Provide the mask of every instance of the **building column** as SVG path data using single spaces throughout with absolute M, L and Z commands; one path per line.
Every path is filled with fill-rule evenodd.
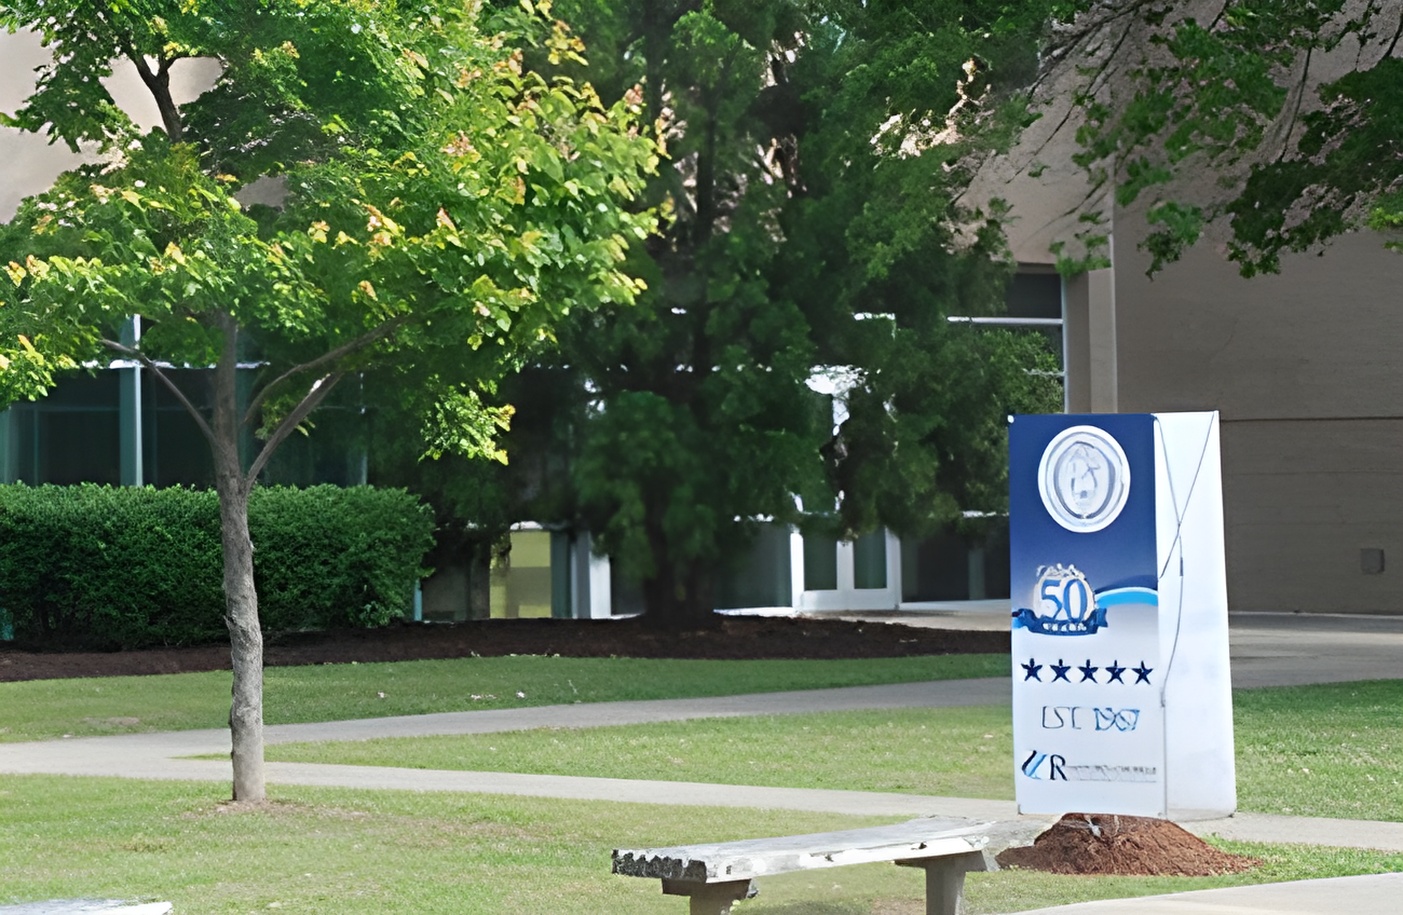
M 142 369 L 139 362 L 132 361 L 130 365 L 123 364 L 113 370 L 119 373 L 119 401 L 118 408 L 120 463 L 120 483 L 125 486 L 140 486 L 144 484 L 143 450 L 143 436 Z M 124 321 L 120 334 L 121 343 L 126 346 L 136 346 L 141 337 L 140 316 L 134 316 Z
M 1106 268 L 1083 273 L 1066 281 L 1064 296 L 1064 333 L 1067 410 L 1073 413 L 1087 412 L 1113 413 L 1118 411 L 1118 375 L 1116 333 L 1116 310 L 1114 268 Z
M 14 415 L 12 411 L 6 410 L 0 413 L 0 483 L 14 483 L 17 476 L 17 462 L 16 457 L 13 453 L 12 425 L 14 420 Z

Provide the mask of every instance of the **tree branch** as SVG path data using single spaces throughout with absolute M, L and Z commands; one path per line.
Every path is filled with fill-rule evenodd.
M 247 486 L 253 484 L 276 450 L 286 439 L 320 404 L 341 379 L 345 377 L 345 373 L 338 372 L 326 375 L 314 382 L 307 393 L 288 415 L 281 420 L 252 463 L 246 475 Z
M 1399 23 L 1395 30 L 1391 40 L 1384 52 L 1384 59 L 1392 57 L 1398 46 L 1401 37 L 1403 37 L 1403 12 L 1400 12 L 1400 16 Z
M 1231 4 L 1231 0 L 1225 0 L 1225 1 L 1213 19 L 1208 27 L 1209 32 L 1214 30 L 1223 20 Z
M 1120 53 L 1121 49 L 1134 29 L 1134 23 L 1126 26 L 1112 48 L 1099 65 L 1096 72 L 1087 84 L 1087 95 L 1094 95 L 1098 90 L 1099 86 L 1108 76 Z M 1039 147 L 1033 151 L 1030 161 L 1035 161 L 1069 122 L 1079 106 L 1074 99 L 1057 125 Z
M 362 335 L 313 359 L 289 368 L 262 388 L 251 400 L 246 410 L 242 422 L 247 425 L 252 422 L 257 410 L 268 398 L 273 390 L 296 375 L 315 370 L 331 364 L 388 336 L 408 321 L 407 317 L 398 316 L 379 325 Z
M 1308 80 L 1312 62 L 1313 47 L 1307 47 L 1300 79 L 1296 88 L 1296 98 L 1285 132 L 1282 137 L 1282 147 L 1277 159 L 1278 163 L 1284 161 L 1290 146 L 1292 134 L 1294 133 L 1304 98 L 1307 94 Z
M 138 350 L 116 341 L 104 338 L 100 341 L 107 348 L 122 355 L 128 356 L 140 362 L 144 368 L 151 370 L 157 378 L 175 397 L 195 422 L 199 430 L 210 445 L 214 447 L 214 436 L 213 431 L 201 413 L 187 397 L 155 362 Z
M 138 74 L 153 98 L 161 115 L 163 127 L 170 141 L 176 143 L 181 141 L 183 134 L 183 128 L 178 109 L 170 92 L 169 81 L 169 68 L 174 59 L 159 58 L 158 69 L 153 73 L 147 64 L 144 57 L 129 45 L 125 45 L 125 51 L 135 66 Z
M 1089 20 L 1080 26 L 1072 23 L 1061 40 L 1049 42 L 1048 55 L 1054 59 L 1060 58 L 1077 45 L 1095 35 L 1118 20 L 1136 14 L 1144 7 L 1153 5 L 1156 0 L 1134 0 L 1134 2 L 1114 6 L 1100 15 L 1090 16 Z
M 171 95 L 169 85 L 169 70 L 175 60 L 181 59 L 182 55 L 176 55 L 171 57 L 157 56 L 158 68 L 154 73 L 147 64 L 145 55 L 138 52 L 130 37 L 112 17 L 112 10 L 107 2 L 96 2 L 95 10 L 100 18 L 104 18 L 118 40 L 119 45 L 125 57 L 132 62 L 139 77 L 150 93 L 161 115 L 163 128 L 172 143 L 179 142 L 183 134 L 183 128 L 178 109 Z

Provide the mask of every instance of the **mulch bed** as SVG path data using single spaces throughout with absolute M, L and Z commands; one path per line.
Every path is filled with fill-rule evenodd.
M 996 857 L 999 866 L 1030 869 L 1068 875 L 1175 876 L 1216 876 L 1249 870 L 1262 863 L 1256 859 L 1227 853 L 1212 846 L 1170 821 L 1152 818 L 1098 814 L 1073 813 L 1066 815 L 1035 839 L 1031 846 L 1010 847 Z
M 722 617 L 714 628 L 675 632 L 660 631 L 638 619 L 604 620 L 490 620 L 448 624 L 396 624 L 380 629 L 270 635 L 265 637 L 265 666 L 272 666 L 514 655 L 721 659 L 826 659 L 1008 652 L 1010 633 L 934 629 L 891 623 L 800 617 L 730 617 Z M 228 669 L 230 664 L 227 644 L 104 652 L 57 652 L 0 648 L 0 681 L 99 676 L 158 674 Z

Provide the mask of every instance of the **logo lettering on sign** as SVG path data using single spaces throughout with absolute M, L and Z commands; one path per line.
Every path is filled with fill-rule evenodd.
M 1043 753 L 1036 750 L 1030 752 L 1019 768 L 1025 777 L 1034 780 L 1098 782 L 1129 782 L 1152 783 L 1158 780 L 1158 767 L 1143 765 L 1071 764 L 1062 755 Z
M 1094 711 L 1096 720 L 1095 731 L 1102 731 L 1115 730 L 1119 732 L 1128 732 L 1136 730 L 1140 711 L 1136 709 L 1095 708 Z
M 1107 625 L 1105 609 L 1098 606 L 1095 592 L 1083 573 L 1074 566 L 1058 563 L 1039 568 L 1035 596 L 1035 607 L 1017 609 L 1013 614 L 1013 627 L 1026 629 L 1034 633 L 1049 635 L 1072 636 L 1092 635 Z
M 1045 778 L 1050 781 L 1067 780 L 1063 767 L 1067 764 L 1065 758 L 1057 754 L 1040 753 L 1034 749 L 1024 761 L 1020 768 L 1026 777 L 1036 780 L 1041 780 Z M 1047 763 L 1046 776 L 1042 775 L 1044 763 Z
M 1095 732 L 1111 731 L 1128 732 L 1137 730 L 1140 709 L 1105 707 L 1056 706 L 1043 706 L 1041 727 L 1048 730 L 1086 730 L 1089 723 Z
M 1066 767 L 1066 773 L 1063 780 L 1082 781 L 1154 783 L 1157 779 L 1157 769 L 1153 766 L 1095 765 L 1078 765 Z
M 1108 431 L 1089 425 L 1079 425 L 1064 430 L 1054 437 L 1043 453 L 1038 471 L 1039 492 L 1045 509 L 1058 525 L 1073 533 L 1093 533 L 1104 529 L 1114 522 L 1126 505 L 1130 487 L 1130 468 L 1128 459 L 1120 443 Z

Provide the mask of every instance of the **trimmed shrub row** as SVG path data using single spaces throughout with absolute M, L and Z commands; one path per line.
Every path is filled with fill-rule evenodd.
M 0 485 L 0 607 L 18 642 L 49 647 L 126 648 L 219 641 L 226 638 L 217 498 L 213 491 L 173 488 Z M 269 632 L 383 625 L 410 610 L 415 582 L 426 573 L 422 561 L 433 542 L 433 519 L 429 509 L 404 490 L 320 486 L 308 488 L 258 487 L 251 496 L 249 514 L 262 627 Z

